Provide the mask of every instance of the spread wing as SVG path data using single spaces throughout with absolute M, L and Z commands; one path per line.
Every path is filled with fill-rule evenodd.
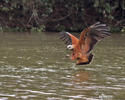
M 78 43 L 79 39 L 77 38 L 73 35 L 67 32 L 61 32 L 60 35 L 60 39 L 62 39 L 64 41 L 66 45 L 74 45 Z
M 106 24 L 102 24 L 99 22 L 98 22 L 94 24 L 82 31 L 80 37 L 80 47 L 82 48 L 83 54 L 90 53 L 90 52 L 93 48 L 95 44 L 104 38 L 108 36 L 110 36 L 110 32 L 108 31 L 110 31 L 108 27 L 107 28 Z

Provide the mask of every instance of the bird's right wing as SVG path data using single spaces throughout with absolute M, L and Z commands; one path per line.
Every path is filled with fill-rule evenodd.
M 61 32 L 60 35 L 60 39 L 62 39 L 65 43 L 67 45 L 76 45 L 79 41 L 79 39 L 73 35 L 68 32 Z

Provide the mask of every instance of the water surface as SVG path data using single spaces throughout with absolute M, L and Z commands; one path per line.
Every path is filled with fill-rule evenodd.
M 75 63 L 70 60 L 66 55 L 70 53 L 70 52 L 66 50 L 65 46 L 62 41 L 57 38 L 57 34 L 51 33 L 35 33 L 31 34 L 21 33 L 1 33 L 0 36 L 0 100 L 125 100 L 125 42 L 125 35 L 113 35 L 109 38 L 105 39 L 98 44 L 95 48 L 93 52 L 95 56 L 91 64 L 82 66 L 76 66 Z

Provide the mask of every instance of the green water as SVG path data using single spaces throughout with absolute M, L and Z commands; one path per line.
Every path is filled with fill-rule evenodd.
M 82 66 L 76 66 L 75 63 L 70 60 L 66 55 L 70 53 L 70 52 L 66 50 L 65 46 L 62 41 L 57 38 L 57 34 L 51 33 L 43 33 L 39 34 L 35 33 L 34 34 L 18 33 L 1 33 L 0 36 L 0 100 L 125 100 L 125 35 L 113 35 L 109 38 L 105 39 L 98 44 L 95 48 L 93 52 L 95 56 L 91 64 Z

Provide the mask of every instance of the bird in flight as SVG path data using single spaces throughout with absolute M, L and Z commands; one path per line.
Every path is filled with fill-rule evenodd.
M 110 36 L 109 28 L 105 25 L 107 24 L 102 24 L 99 22 L 96 23 L 86 28 L 81 32 L 80 37 L 79 39 L 73 35 L 68 32 L 60 32 L 60 39 L 62 39 L 65 43 L 67 45 L 67 49 L 71 50 L 72 51 L 71 58 L 72 60 L 76 60 L 76 64 L 78 65 L 82 65 L 89 64 L 92 60 L 93 56 L 92 52 L 93 48 L 95 45 L 97 43 L 104 38 L 108 36 Z

